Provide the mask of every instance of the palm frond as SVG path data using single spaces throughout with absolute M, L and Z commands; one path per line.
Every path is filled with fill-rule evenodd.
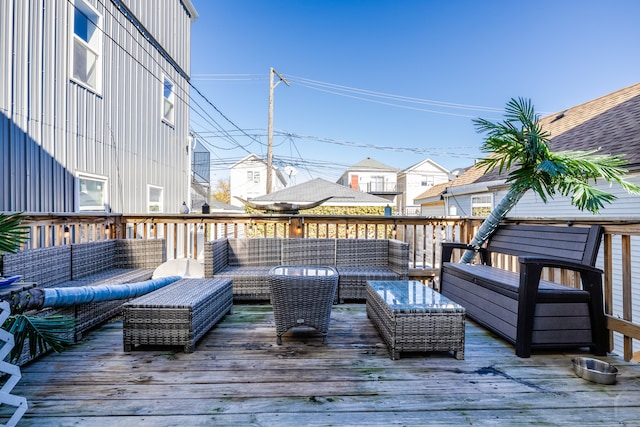
M 19 360 L 26 342 L 28 341 L 31 358 L 51 348 L 57 352 L 62 351 L 66 345 L 74 343 L 72 338 L 75 327 L 75 319 L 67 316 L 55 315 L 40 317 L 20 314 L 10 316 L 2 327 L 6 330 L 14 335 L 15 343 L 14 347 L 11 352 L 11 360 L 14 364 Z
M 598 213 L 605 203 L 611 203 L 616 197 L 611 194 L 596 188 L 587 181 L 592 180 L 596 183 L 598 179 L 603 179 L 608 182 L 620 184 L 627 192 L 640 194 L 640 187 L 625 180 L 626 170 L 622 167 L 627 164 L 622 155 L 597 154 L 598 150 L 588 151 L 566 151 L 551 154 L 556 164 L 563 165 L 564 169 L 563 173 L 554 179 L 552 185 L 556 186 L 561 194 L 565 196 L 571 196 L 571 203 L 579 209 Z
M 29 227 L 21 225 L 22 220 L 21 213 L 7 214 L 0 213 L 0 253 L 6 252 L 10 253 L 14 253 L 18 250 L 20 245 L 28 240 Z

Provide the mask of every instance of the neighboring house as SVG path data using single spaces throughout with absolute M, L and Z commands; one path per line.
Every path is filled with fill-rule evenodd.
M 0 19 L 0 149 L 3 154 L 0 163 L 0 211 L 58 212 L 107 211 L 127 213 L 178 212 L 183 201 L 189 201 L 191 139 L 189 133 L 190 25 L 198 16 L 190 0 L 166 0 L 153 3 L 153 7 L 135 0 L 21 0 L 2 2 Z
M 262 205 L 270 205 L 276 203 L 289 203 L 301 205 L 309 204 L 330 197 L 332 197 L 321 205 L 325 207 L 329 206 L 336 207 L 375 207 L 384 208 L 388 203 L 387 199 L 363 192 L 358 190 L 354 190 L 345 186 L 327 181 L 321 178 L 317 178 L 306 182 L 283 189 L 267 195 L 251 199 L 251 202 Z
M 553 151 L 573 150 L 584 151 L 599 149 L 602 154 L 624 154 L 627 161 L 628 180 L 640 186 L 640 83 L 540 119 L 542 126 L 551 136 L 550 144 Z M 505 175 L 495 172 L 484 174 L 483 169 L 473 166 L 450 185 L 437 189 L 419 198 L 424 213 L 429 212 L 433 203 L 441 197 L 443 212 L 454 215 L 485 217 L 504 196 L 509 188 L 505 183 Z M 566 197 L 558 196 L 543 203 L 534 191 L 529 191 L 508 214 L 508 218 L 565 218 L 569 220 L 577 218 L 595 218 L 590 212 L 577 210 Z M 637 221 L 640 214 L 640 195 L 627 193 L 617 184 L 610 185 L 600 179 L 595 186 L 616 195 L 617 199 L 611 204 L 606 204 L 597 218 L 617 218 Z M 620 254 L 615 254 L 612 270 L 613 296 L 613 316 L 622 314 L 622 271 Z M 640 312 L 640 296 L 637 280 L 632 281 L 633 291 L 632 312 Z M 640 260 L 633 258 L 631 266 L 631 278 L 640 277 Z M 640 238 L 631 236 L 631 253 L 636 254 L 640 252 Z M 623 348 L 619 334 L 614 334 L 615 349 Z M 596 267 L 603 268 L 602 248 Z M 613 235 L 614 242 L 621 237 Z M 620 247 L 619 240 L 613 247 Z M 633 351 L 638 351 L 637 343 Z
M 267 162 L 263 159 L 255 154 L 250 154 L 241 160 L 230 166 L 230 192 L 231 198 L 230 203 L 237 206 L 245 206 L 236 197 L 246 200 L 261 196 L 267 194 L 266 187 Z M 272 166 L 272 185 L 271 192 L 278 191 L 286 186 L 286 180 L 283 174 L 277 167 Z
M 367 157 L 367 158 L 348 168 L 338 180 L 338 184 L 360 191 L 385 198 L 388 203 L 395 204 L 395 198 L 399 194 L 397 183 L 397 169 Z
M 421 194 L 436 185 L 449 182 L 452 177 L 450 172 L 445 168 L 430 159 L 426 159 L 401 171 L 397 175 L 397 187 L 399 194 L 396 201 L 397 212 L 406 215 L 420 215 L 420 204 L 415 204 L 414 199 Z
M 550 146 L 553 151 L 573 150 L 580 151 L 600 149 L 601 154 L 624 154 L 627 161 L 628 180 L 640 185 L 640 83 L 634 85 L 552 115 L 540 119 L 543 128 L 551 135 Z M 447 214 L 465 216 L 486 216 L 508 191 L 508 187 L 505 183 L 505 174 L 500 175 L 495 171 L 485 175 L 482 169 L 474 166 L 470 168 L 440 194 L 444 201 Z M 560 196 L 543 203 L 534 191 L 529 191 L 509 213 L 508 217 L 556 217 L 587 218 L 593 215 L 587 211 L 580 211 L 571 205 L 567 198 Z M 618 198 L 614 203 L 605 205 L 599 217 L 638 217 L 640 210 L 640 196 L 627 193 L 619 186 L 600 181 L 596 185 L 603 190 L 615 194 Z M 428 199 L 421 199 L 423 211 Z
M 444 197 L 448 190 L 454 188 L 466 189 L 472 192 L 474 191 L 474 187 L 470 185 L 484 173 L 481 168 L 470 167 L 456 178 L 454 173 L 454 180 L 446 183 L 437 184 L 416 197 L 413 202 L 420 207 L 421 215 L 433 217 L 454 216 L 477 216 L 465 211 L 459 212 L 458 205 L 454 201 Z

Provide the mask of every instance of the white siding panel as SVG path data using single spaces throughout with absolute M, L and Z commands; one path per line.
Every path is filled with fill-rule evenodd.
M 185 148 L 188 136 L 188 97 L 179 96 L 176 102 L 176 123 L 171 128 L 161 121 L 159 110 L 162 93 L 162 76 L 164 72 L 176 83 L 176 91 L 188 91 L 187 81 L 111 2 L 89 1 L 103 17 L 104 35 L 102 49 L 103 83 L 101 93 L 97 94 L 70 80 L 68 57 L 71 32 L 69 15 L 73 10 L 72 4 L 65 0 L 25 0 L 17 2 L 0 1 L 0 60 L 0 146 L 4 154 L 0 163 L 0 210 L 55 211 L 71 211 L 75 209 L 74 200 L 75 174 L 80 171 L 109 177 L 108 199 L 114 212 L 146 212 L 146 188 L 149 183 L 165 188 L 166 212 L 176 212 L 188 193 L 188 158 Z M 187 25 L 185 35 L 173 34 L 177 24 L 190 22 L 179 0 L 163 0 L 160 10 L 169 14 L 180 12 L 175 18 L 168 17 L 173 26 L 167 35 L 158 23 L 155 40 L 168 40 L 170 46 L 183 46 L 190 30 Z M 156 10 L 145 5 L 144 13 L 152 17 Z M 186 63 L 190 49 L 177 50 L 186 52 Z

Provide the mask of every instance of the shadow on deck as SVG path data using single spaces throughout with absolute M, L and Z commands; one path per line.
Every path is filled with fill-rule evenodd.
M 457 360 L 447 353 L 403 354 L 400 360 L 392 361 L 377 332 L 366 316 L 364 304 L 334 305 L 326 346 L 317 334 L 292 330 L 283 336 L 283 345 L 277 347 L 272 308 L 267 305 L 239 305 L 200 341 L 194 353 L 186 354 L 179 349 L 148 349 L 124 354 L 122 347 L 122 321 L 114 321 L 90 333 L 79 343 L 60 354 L 50 354 L 22 368 L 23 377 L 12 393 L 28 398 L 29 408 L 19 425 L 24 426 L 210 426 L 214 425 L 247 426 L 297 425 L 302 426 L 348 425 L 369 426 L 411 425 L 505 425 L 528 424 L 563 425 L 640 425 L 640 366 L 613 355 L 603 359 L 616 365 L 620 371 L 617 384 L 606 386 L 589 383 L 573 374 L 571 359 L 580 352 L 535 353 L 531 358 L 522 359 L 515 356 L 513 347 L 472 322 L 467 320 L 465 360 Z

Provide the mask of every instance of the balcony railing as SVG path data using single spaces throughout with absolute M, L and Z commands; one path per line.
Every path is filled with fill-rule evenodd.
M 440 263 L 440 244 L 444 241 L 468 242 L 481 221 L 477 219 L 459 218 L 432 218 L 409 216 L 264 215 L 226 214 L 201 215 L 197 214 L 180 215 L 174 214 L 134 215 L 66 214 L 25 214 L 25 224 L 30 226 L 30 239 L 26 249 L 116 238 L 165 238 L 167 242 L 167 259 L 190 257 L 202 259 L 204 242 L 223 237 L 363 238 L 367 239 L 394 238 L 410 243 L 410 271 L 413 278 L 433 278 L 435 287 Z M 517 219 L 518 223 L 553 224 L 584 226 L 598 223 L 604 226 L 605 234 L 597 266 L 604 270 L 605 309 L 608 320 L 608 327 L 612 334 L 616 333 L 616 347 L 621 341 L 625 360 L 633 358 L 634 340 L 640 340 L 640 323 L 633 321 L 634 299 L 638 301 L 640 290 L 640 256 L 636 254 L 640 248 L 640 220 L 610 219 L 596 218 L 599 220 L 568 219 Z M 544 278 L 575 287 L 577 278 L 561 271 L 547 271 Z M 502 259 L 495 262 L 502 267 L 515 270 L 519 264 L 512 259 Z
M 393 182 L 370 182 L 360 186 L 360 191 L 364 191 L 368 193 L 380 194 L 381 193 L 397 193 L 397 183 Z

